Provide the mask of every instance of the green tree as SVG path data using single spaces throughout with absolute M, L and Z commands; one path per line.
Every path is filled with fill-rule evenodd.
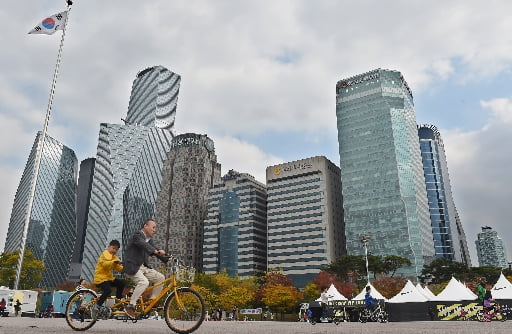
M 366 276 L 366 266 L 364 257 L 359 255 L 343 255 L 339 257 L 334 261 L 328 265 L 325 270 L 333 274 L 336 274 L 340 279 L 344 280 L 347 278 L 347 274 L 351 271 L 355 272 L 359 274 L 364 273 Z
M 391 273 L 390 277 L 393 277 L 396 272 L 396 270 L 404 266 L 409 266 L 411 265 L 411 261 L 407 258 L 395 255 L 388 255 L 383 258 L 383 272 L 387 274 Z
M 470 276 L 470 269 L 465 264 L 458 262 L 442 257 L 436 259 L 429 264 L 424 266 L 420 275 L 420 279 L 423 283 L 427 282 L 431 282 L 436 284 L 450 280 L 452 276 L 460 280 L 469 280 Z
M 27 249 L 24 254 L 22 267 L 18 289 L 32 289 L 37 288 L 41 280 L 43 272 L 46 270 L 43 261 L 37 259 L 31 250 Z M 16 276 L 16 271 L 19 255 L 19 251 L 14 251 L 12 252 L 5 252 L 0 255 L 0 285 L 7 286 L 14 289 L 14 283 Z

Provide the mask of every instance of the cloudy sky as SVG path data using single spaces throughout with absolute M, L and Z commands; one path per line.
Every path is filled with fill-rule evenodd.
M 473 265 L 477 265 L 474 241 L 482 225 L 490 225 L 501 235 L 512 258 L 512 225 L 509 217 L 512 188 L 510 144 L 512 140 L 512 33 L 512 1 L 418 1 L 270 0 L 254 1 L 232 0 L 151 0 L 75 0 L 70 16 L 48 134 L 75 150 L 79 160 L 95 156 L 100 122 L 119 123 L 126 114 L 131 86 L 137 72 L 149 66 L 162 65 L 182 76 L 176 121 L 176 132 L 207 133 L 215 142 L 217 155 L 224 174 L 229 169 L 248 172 L 264 183 L 266 166 L 322 154 L 339 165 L 335 109 L 335 85 L 338 80 L 377 68 L 400 70 L 413 91 L 417 122 L 437 125 L 444 139 L 454 198 L 467 234 Z M 27 35 L 42 19 L 65 9 L 65 0 L 4 0 L 0 15 L 2 26 L 0 59 L 0 250 L 4 244 L 15 193 L 37 131 L 41 131 L 62 31 L 52 35 Z

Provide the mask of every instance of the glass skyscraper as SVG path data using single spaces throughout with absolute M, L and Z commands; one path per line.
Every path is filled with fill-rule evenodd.
M 267 197 L 265 185 L 257 181 L 251 175 L 230 170 L 227 174 L 222 177 L 222 182 L 216 185 L 209 191 L 208 200 L 208 214 L 204 224 L 203 268 L 205 272 L 212 274 L 226 270 L 229 276 L 248 277 L 267 270 L 267 222 L 266 218 L 267 210 Z
M 138 211 L 142 207 L 135 203 L 135 197 L 146 191 L 137 187 L 140 178 L 149 193 L 159 191 L 161 175 L 156 172 L 160 169 L 169 149 L 172 136 L 171 132 L 153 127 L 109 124 L 103 123 L 100 127 L 100 132 L 93 181 L 83 256 L 82 271 L 82 276 L 88 280 L 92 279 L 99 254 L 108 244 L 110 240 L 117 239 L 124 247 L 129 240 L 125 239 L 127 231 L 140 226 L 145 219 L 153 216 L 144 216 L 149 211 L 144 208 L 143 213 Z M 126 219 L 136 225 L 136 227 L 125 225 Z M 150 201 L 152 197 L 147 197 L 144 201 Z M 141 221 L 134 221 L 140 217 Z M 143 168 L 150 166 L 147 170 Z
M 144 220 L 153 216 L 155 194 L 159 191 L 162 176 L 160 172 L 173 137 L 173 131 L 180 80 L 180 76 L 161 66 L 154 66 L 139 72 L 133 82 L 125 125 L 101 123 L 93 182 L 91 193 L 91 199 L 84 248 L 82 268 L 82 277 L 90 280 L 93 276 L 97 258 L 111 239 L 119 240 L 123 249 L 134 230 L 139 228 Z
M 418 130 L 427 194 L 436 257 L 442 257 L 469 265 L 471 264 L 466 238 L 452 195 L 446 158 L 443 141 L 437 128 L 432 125 L 420 125 Z
M 171 254 L 179 257 L 189 265 L 193 265 L 197 270 L 202 270 L 203 264 L 204 223 L 207 216 L 208 190 L 215 184 L 220 183 L 221 166 L 217 161 L 213 141 L 205 135 L 187 133 L 176 136 L 171 143 L 171 148 L 164 163 L 162 185 L 157 197 L 156 210 L 156 220 L 158 224 L 158 230 L 154 238 L 155 244 Z
M 379 69 L 341 80 L 336 84 L 336 109 L 345 223 L 347 250 L 348 254 L 363 255 L 364 251 L 361 235 L 370 234 L 368 246 L 370 252 L 375 255 L 397 255 L 409 258 L 413 266 L 401 268 L 397 273 L 409 276 L 417 276 L 421 271 L 424 264 L 430 262 L 434 257 L 433 239 L 415 116 L 412 93 L 401 73 L 397 71 Z
M 127 124 L 139 125 L 164 129 L 173 132 L 181 77 L 177 74 L 172 72 L 161 66 L 155 66 L 146 69 L 138 73 L 133 83 L 126 121 Z
M 52 288 L 66 280 L 75 236 L 75 211 L 77 179 L 77 159 L 75 153 L 69 148 L 47 135 L 45 140 L 31 213 L 27 211 L 30 194 L 34 178 L 37 151 L 42 141 L 42 132 L 38 132 L 15 196 L 4 251 L 9 252 L 20 250 L 22 246 L 22 238 L 27 215 L 30 216 L 25 249 L 30 249 L 36 257 L 44 262 L 46 270 L 43 274 L 40 288 Z
M 267 241 L 268 269 L 280 269 L 293 280 L 296 286 L 303 287 L 320 272 L 323 267 L 334 261 L 340 256 L 346 253 L 344 230 L 340 172 L 339 168 L 323 156 L 319 156 L 267 167 L 266 171 L 267 189 L 267 224 L 268 228 Z
M 493 231 L 491 227 L 487 226 L 482 226 L 482 231 L 478 234 L 476 242 L 475 240 L 479 265 L 480 266 L 490 266 L 502 268 L 508 268 L 508 263 L 506 253 L 503 241 L 498 235 L 496 231 Z

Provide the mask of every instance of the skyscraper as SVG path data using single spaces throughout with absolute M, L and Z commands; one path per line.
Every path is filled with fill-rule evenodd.
M 490 266 L 502 268 L 508 268 L 508 263 L 504 245 L 502 239 L 498 235 L 496 231 L 493 231 L 491 227 L 487 226 L 483 226 L 481 232 L 477 236 L 476 244 L 479 266 Z
M 27 212 L 30 192 L 35 175 L 35 164 L 38 147 L 41 143 L 42 132 L 38 132 L 17 190 L 14 201 L 4 251 L 9 252 L 20 250 L 22 246 L 22 238 L 26 219 L 29 214 L 29 224 L 25 248 L 31 250 L 37 258 L 43 261 L 46 269 L 39 287 L 52 288 L 66 280 L 75 234 L 75 207 L 76 197 L 77 159 L 75 153 L 69 148 L 47 135 L 44 141 L 44 145 L 32 208 L 31 212 Z
M 423 164 L 430 215 L 436 257 L 443 257 L 460 262 L 464 263 L 471 266 L 470 256 L 464 231 L 452 195 L 445 151 L 443 142 L 440 134 L 437 128 L 432 125 L 422 125 L 418 127 L 418 133 Z
M 334 261 L 338 257 L 346 253 L 344 229 L 340 173 L 339 168 L 323 156 L 319 156 L 267 167 L 266 171 L 267 187 L 267 223 L 268 227 L 267 242 L 268 269 L 279 268 L 289 277 L 293 280 L 295 285 L 303 287 L 321 271 L 322 267 Z
M 158 231 L 154 238 L 156 244 L 168 253 L 179 257 L 188 264 L 202 271 L 203 261 L 204 221 L 207 216 L 208 191 L 215 184 L 219 183 L 221 167 L 217 160 L 214 148 L 214 142 L 205 135 L 186 133 L 177 136 L 173 139 L 170 150 L 164 163 L 162 185 L 157 198 L 156 213 L 156 220 L 158 224 Z
M 336 110 L 345 220 L 347 250 L 348 254 L 364 254 L 363 244 L 360 240 L 361 234 L 370 234 L 369 249 L 374 255 L 400 255 L 410 259 L 413 266 L 400 268 L 400 274 L 416 276 L 420 273 L 424 263 L 430 262 L 434 256 L 434 247 L 415 116 L 412 93 L 400 72 L 380 69 L 338 81 L 336 88 Z
M 222 179 L 221 183 L 217 184 L 209 191 L 208 200 L 208 214 L 204 224 L 203 266 L 205 273 L 216 273 L 225 269 L 230 276 L 248 277 L 267 270 L 267 222 L 266 218 L 267 200 L 266 187 L 251 175 L 230 170 Z
M 141 71 L 137 75 L 133 83 L 126 120 L 127 124 L 139 125 L 164 129 L 172 132 L 174 128 L 174 123 L 181 77 L 177 74 L 172 72 L 161 66 L 154 66 Z
M 115 239 L 120 240 L 122 247 L 130 240 L 126 240 L 127 236 L 142 224 L 142 220 L 152 217 L 144 216 L 154 211 L 154 195 L 147 198 L 143 197 L 158 192 L 160 188 L 161 177 L 159 173 L 173 137 L 174 120 L 179 90 L 180 76 L 161 66 L 153 66 L 138 73 L 133 83 L 125 125 L 101 123 L 100 128 L 98 146 L 91 197 L 91 202 L 87 224 L 82 267 L 82 276 L 88 279 L 92 278 L 98 254 L 105 248 L 110 240 Z M 130 222 L 125 226 L 125 218 Z M 141 184 L 138 180 L 145 180 Z
M 171 132 L 153 127 L 109 124 L 101 123 L 100 128 L 99 140 L 92 187 L 83 256 L 82 271 L 82 276 L 88 280 L 92 279 L 98 256 L 107 245 L 110 240 L 117 239 L 124 247 L 129 240 L 123 239 L 123 230 L 132 230 L 131 226 L 125 226 L 125 219 L 129 217 L 132 222 L 137 219 L 138 207 L 131 207 L 126 204 L 135 203 L 131 194 L 137 194 L 140 189 L 136 189 L 137 180 L 151 175 L 145 186 L 155 191 L 159 190 L 161 179 L 161 174 L 154 174 L 154 170 L 161 168 L 172 139 Z M 151 216 L 147 216 L 141 221 L 134 223 L 140 227 L 143 220 Z M 130 184 L 132 184 L 131 191 L 126 192 Z M 143 170 L 149 164 L 150 170 Z
M 95 160 L 94 158 L 89 158 L 82 161 L 80 164 L 77 193 L 76 214 L 76 237 L 73 248 L 68 276 L 69 280 L 77 281 L 80 279 L 83 256 L 83 250 L 85 239 L 85 235 L 87 227 L 87 220 L 89 212 L 91 193 L 92 184 L 94 172 Z

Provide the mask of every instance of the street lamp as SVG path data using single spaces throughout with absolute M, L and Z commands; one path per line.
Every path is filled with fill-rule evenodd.
M 368 243 L 371 237 L 370 234 L 365 232 L 359 235 L 359 239 L 363 244 L 365 251 L 366 270 L 367 274 L 367 279 L 369 285 L 370 283 L 369 273 L 368 264 Z

